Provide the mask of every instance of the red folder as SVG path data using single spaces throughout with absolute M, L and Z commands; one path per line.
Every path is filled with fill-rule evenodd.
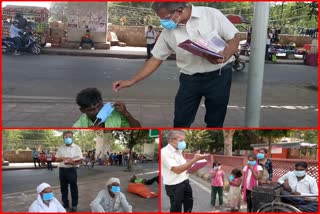
M 191 168 L 189 168 L 187 172 L 191 174 L 194 173 L 200 169 L 206 166 L 209 162 L 206 160 L 200 160 L 198 161 L 194 164 L 193 164 Z
M 179 44 L 178 43 L 178 48 L 179 47 L 195 55 L 202 57 L 204 57 L 205 54 L 213 56 L 217 58 L 219 58 L 223 59 L 224 57 L 224 56 L 218 53 L 211 51 L 208 49 L 188 39 L 188 40 L 185 41 Z

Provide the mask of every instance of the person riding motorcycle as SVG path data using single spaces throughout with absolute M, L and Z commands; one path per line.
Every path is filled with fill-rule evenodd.
M 16 50 L 14 51 L 14 55 L 20 55 L 20 53 L 19 51 L 24 42 L 25 40 L 26 42 L 26 38 L 25 36 L 31 32 L 29 27 L 28 22 L 23 16 L 22 13 L 16 13 L 15 19 L 14 20 L 10 28 L 10 35 L 12 39 L 13 39 L 16 46 Z M 24 34 L 24 32 L 27 32 L 27 34 Z

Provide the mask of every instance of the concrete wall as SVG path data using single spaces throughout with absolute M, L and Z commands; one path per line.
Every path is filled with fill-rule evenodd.
M 143 47 L 146 46 L 145 34 L 146 28 L 147 27 L 141 26 L 123 26 L 113 25 L 109 27 L 109 31 L 115 32 L 118 37 L 119 41 L 126 43 L 127 46 L 139 47 Z M 304 44 L 311 44 L 312 40 L 310 37 L 306 36 L 290 35 L 282 34 L 278 37 L 280 37 L 280 43 L 283 44 L 288 44 L 292 42 L 296 43 L 297 47 L 303 47 Z M 246 33 L 240 33 L 240 37 L 242 41 L 246 39 Z M 157 30 L 161 28 L 153 28 Z
M 95 42 L 99 42 L 106 43 L 106 36 L 107 28 L 106 30 L 107 14 L 107 5 L 104 1 L 104 3 L 93 2 L 95 3 L 86 3 L 82 2 L 80 3 L 68 3 L 68 7 L 66 12 L 68 19 L 68 25 L 67 29 L 68 35 L 67 40 L 73 42 L 80 41 L 82 35 L 85 33 L 86 29 L 90 30 Z

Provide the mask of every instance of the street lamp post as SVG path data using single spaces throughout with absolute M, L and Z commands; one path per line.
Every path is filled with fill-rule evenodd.
M 248 127 L 259 127 L 260 122 L 261 100 L 263 84 L 263 80 L 265 59 L 266 40 L 268 24 L 269 11 L 270 7 L 270 3 L 266 2 L 256 2 L 254 8 L 253 28 L 250 52 L 249 75 L 248 82 L 246 103 L 245 126 Z

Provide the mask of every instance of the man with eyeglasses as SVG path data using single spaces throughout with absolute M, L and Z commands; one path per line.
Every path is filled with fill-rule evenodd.
M 232 23 L 217 9 L 206 7 L 196 7 L 183 2 L 155 2 L 151 7 L 157 14 L 164 29 L 159 37 L 152 52 L 153 56 L 135 76 L 130 80 L 120 80 L 113 83 L 113 91 L 117 91 L 123 88 L 130 87 L 147 77 L 157 70 L 164 60 L 168 58 L 171 54 L 175 53 L 177 66 L 180 70 L 180 86 L 175 98 L 174 127 L 190 127 L 194 120 L 202 97 L 204 97 L 206 110 L 205 121 L 207 127 L 222 127 L 225 119 L 230 93 L 232 74 L 232 69 L 231 64 L 234 60 L 233 56 L 238 50 L 239 39 L 238 36 L 238 31 Z M 177 46 L 186 40 L 196 40 L 198 37 L 207 41 L 217 38 L 224 40 L 228 45 L 219 53 L 224 57 L 220 59 L 207 55 L 203 57 L 197 56 Z
M 187 161 L 183 156 L 182 151 L 186 148 L 185 135 L 184 131 L 178 130 L 174 130 L 169 132 L 168 137 L 168 145 L 161 149 L 161 170 L 166 192 L 170 200 L 170 212 L 182 212 L 182 204 L 184 208 L 184 212 L 191 212 L 193 207 L 193 197 L 192 190 L 191 186 L 189 182 L 189 175 L 187 171 L 198 161 L 206 158 L 209 156 L 206 154 L 195 154 L 192 160 Z

